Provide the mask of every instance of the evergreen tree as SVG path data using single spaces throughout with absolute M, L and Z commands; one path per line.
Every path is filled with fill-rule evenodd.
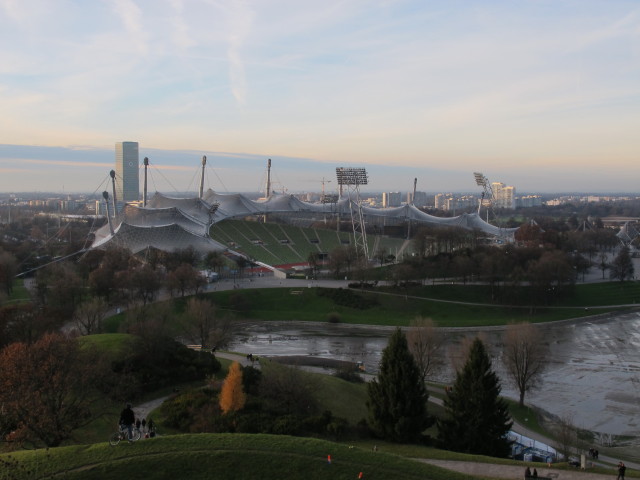
M 506 436 L 512 425 L 506 402 L 499 396 L 501 389 L 499 379 L 492 369 L 490 359 L 481 340 L 476 338 L 471 346 L 465 365 L 458 371 L 454 385 L 444 401 L 447 416 L 438 423 L 438 438 L 444 448 L 460 452 L 502 457 L 506 457 L 510 452 L 510 443 Z
M 400 442 L 419 441 L 422 436 L 422 432 L 432 424 L 433 420 L 427 413 L 427 403 L 428 395 L 425 387 L 421 379 L 420 372 L 409 350 L 406 338 L 399 327 L 392 335 L 386 348 L 384 349 L 378 377 L 367 385 L 369 397 L 367 404 L 369 411 L 369 425 L 376 434 L 382 438 L 393 441 Z

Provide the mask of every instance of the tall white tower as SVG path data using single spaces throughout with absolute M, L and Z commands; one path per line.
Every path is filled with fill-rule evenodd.
M 116 145 L 116 190 L 118 202 L 133 202 L 139 200 L 139 153 L 138 142 L 118 142 Z

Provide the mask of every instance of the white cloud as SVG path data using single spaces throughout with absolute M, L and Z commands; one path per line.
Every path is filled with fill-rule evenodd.
M 130 42 L 135 48 L 138 54 L 143 55 L 149 52 L 148 37 L 143 19 L 143 11 L 136 4 L 133 0 L 113 0 L 112 4 L 114 11 L 120 18 L 124 26 Z

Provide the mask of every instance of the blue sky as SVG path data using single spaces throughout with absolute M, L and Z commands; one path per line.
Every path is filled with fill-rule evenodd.
M 335 166 L 367 166 L 373 190 L 408 190 L 417 176 L 420 189 L 431 191 L 474 191 L 473 171 L 480 170 L 491 180 L 514 185 L 518 191 L 638 191 L 640 169 L 640 2 L 619 0 L 479 1 L 325 0 L 319 3 L 296 0 L 232 1 L 182 0 L 0 0 L 0 191 L 94 191 L 113 164 L 115 141 L 139 141 L 141 150 L 178 190 L 190 187 L 202 153 L 208 156 L 214 170 L 210 187 L 223 190 L 256 190 L 261 184 L 267 158 L 272 158 L 278 182 L 289 191 L 319 190 L 322 177 L 333 178 Z

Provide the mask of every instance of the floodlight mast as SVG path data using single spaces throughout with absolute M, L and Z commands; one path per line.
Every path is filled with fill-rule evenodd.
M 336 167 L 336 173 L 337 181 L 341 191 L 343 186 L 347 187 L 353 232 L 356 251 L 358 256 L 363 255 L 368 261 L 369 257 L 368 245 L 366 237 L 366 227 L 362 209 L 362 203 L 360 197 L 359 186 L 368 184 L 368 176 L 365 168 L 354 168 Z M 355 199 L 351 198 L 353 193 Z
M 480 211 L 485 197 L 489 199 L 489 205 L 491 208 L 493 207 L 494 195 L 489 181 L 486 176 L 479 172 L 474 172 L 475 181 L 477 185 L 483 187 L 483 191 L 481 195 L 481 199 L 479 201 L 478 211 L 477 214 L 480 215 Z M 487 208 L 487 224 L 488 222 L 488 212 L 489 208 Z

